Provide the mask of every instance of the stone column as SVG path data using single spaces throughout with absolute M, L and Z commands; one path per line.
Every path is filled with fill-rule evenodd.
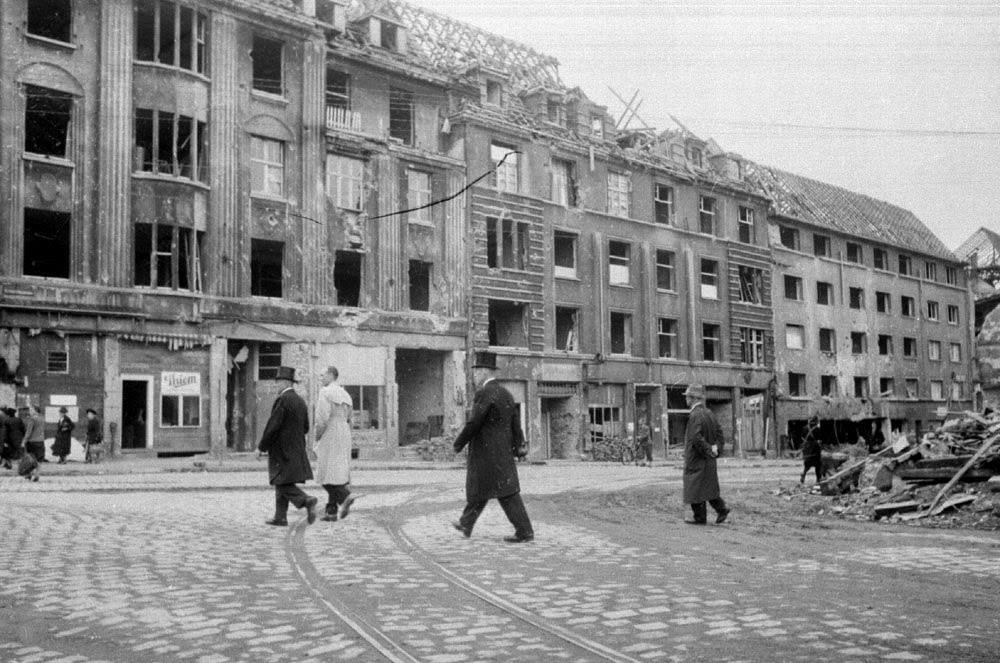
M 310 304 L 330 303 L 332 295 L 333 265 L 328 248 L 325 212 L 324 159 L 325 125 L 325 43 L 317 38 L 303 44 L 303 95 L 301 144 L 302 168 L 302 239 L 302 274 L 301 278 L 303 301 Z
M 11 119 L 4 121 L 3 128 L 4 139 L 0 145 L 0 194 L 4 199 L 5 219 L 0 219 L 0 275 L 21 275 L 22 269 L 21 261 L 23 253 L 23 200 L 22 195 L 24 127 L 25 100 L 23 86 L 17 84 L 10 86 L 4 84 L 4 78 L 0 78 L 0 117 Z
M 210 347 L 208 386 L 209 413 L 210 453 L 215 458 L 220 458 L 225 454 L 227 446 L 226 417 L 226 404 L 228 368 L 227 339 L 219 337 L 213 337 Z
M 118 337 L 109 335 L 103 338 L 103 372 L 104 387 L 103 418 L 104 436 L 109 442 L 107 446 L 110 457 L 120 455 L 121 447 L 122 421 L 122 386 L 120 366 L 120 342 Z

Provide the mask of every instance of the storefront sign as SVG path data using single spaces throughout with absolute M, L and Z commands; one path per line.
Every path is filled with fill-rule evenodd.
M 163 372 L 161 375 L 161 395 L 201 395 L 200 373 L 177 372 Z

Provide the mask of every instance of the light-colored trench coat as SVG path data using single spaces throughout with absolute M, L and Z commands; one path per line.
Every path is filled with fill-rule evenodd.
M 315 480 L 320 484 L 341 485 L 350 483 L 350 465 L 351 443 L 350 427 L 348 421 L 353 405 L 352 397 L 338 383 L 332 383 L 320 389 L 316 410 L 316 427 L 317 439 L 313 447 L 316 454 L 315 471 Z

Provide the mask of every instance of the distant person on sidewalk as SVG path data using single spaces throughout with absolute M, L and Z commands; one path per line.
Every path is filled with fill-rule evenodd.
M 100 458 L 103 451 L 103 431 L 101 423 L 96 411 L 92 408 L 87 408 L 86 413 L 87 421 L 85 463 L 96 463 L 100 462 Z
M 823 474 L 820 438 L 820 423 L 818 418 L 814 416 L 808 422 L 809 428 L 805 436 L 802 447 L 803 470 L 800 479 L 800 484 L 804 484 L 805 477 L 810 469 L 815 468 L 816 482 L 818 485 L 822 480 Z
M 284 387 L 275 402 L 258 447 L 258 458 L 263 453 L 268 453 L 269 483 L 275 487 L 275 515 L 265 523 L 274 526 L 286 526 L 289 503 L 300 509 L 307 508 L 307 523 L 312 524 L 316 518 L 315 507 L 318 502 L 317 498 L 309 496 L 296 484 L 303 483 L 313 477 L 306 449 L 306 435 L 309 429 L 307 406 L 302 398 L 294 391 L 295 377 L 294 368 L 281 366 L 277 370 L 276 378 Z
M 644 459 L 640 461 L 640 465 L 652 467 L 653 463 L 651 430 L 647 421 L 645 412 L 639 412 L 639 422 L 636 435 L 639 450 Z
M 11 408 L 0 407 L 0 458 L 5 469 L 12 469 L 12 463 L 20 458 L 22 452 L 21 448 L 24 436 L 24 424 L 16 415 L 16 411 Z
M 475 395 L 472 415 L 454 442 L 454 449 L 457 454 L 467 445 L 469 446 L 467 465 L 466 492 L 467 503 L 459 521 L 452 525 L 467 537 L 471 536 L 474 525 L 490 499 L 497 498 L 505 514 L 515 529 L 515 535 L 503 539 L 509 543 L 529 542 L 534 539 L 533 529 L 521 497 L 515 456 L 522 458 L 528 454 L 516 404 L 511 393 L 495 380 L 496 356 L 491 353 L 476 353 L 473 368 L 473 377 L 479 388 Z
M 32 454 L 38 462 L 46 462 L 45 453 L 45 423 L 39 407 L 35 406 L 28 407 L 28 416 L 25 424 L 26 428 L 25 437 L 25 446 L 26 452 Z
M 346 517 L 355 498 L 351 496 L 349 486 L 350 478 L 351 436 L 349 421 L 353 407 L 352 397 L 336 382 L 339 376 L 338 368 L 331 366 L 321 376 L 323 387 L 319 392 L 316 414 L 316 442 L 313 448 L 316 454 L 316 480 L 328 492 L 328 500 L 322 521 L 335 521 Z
M 683 483 L 683 498 L 685 503 L 690 504 L 693 512 L 693 519 L 684 522 L 695 525 L 705 525 L 707 521 L 706 500 L 717 513 L 716 523 L 723 523 L 730 512 L 720 494 L 716 459 L 723 441 L 721 429 L 714 415 L 706 406 L 704 388 L 697 384 L 690 384 L 684 393 L 690 410 L 685 435 L 685 449 Z
M 58 464 L 64 464 L 66 457 L 70 454 L 72 441 L 71 434 L 75 427 L 75 424 L 69 416 L 67 408 L 64 406 L 59 408 L 60 417 L 57 424 L 55 439 L 52 449 L 52 455 L 59 457 Z

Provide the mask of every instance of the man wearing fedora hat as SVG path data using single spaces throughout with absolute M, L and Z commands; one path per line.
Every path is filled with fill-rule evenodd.
M 319 499 L 307 495 L 297 484 L 305 482 L 313 477 L 306 449 L 306 435 L 309 429 L 308 412 L 305 402 L 294 390 L 295 374 L 293 367 L 280 366 L 277 370 L 276 379 L 283 384 L 283 388 L 275 402 L 258 447 L 258 458 L 261 453 L 268 453 L 269 483 L 275 487 L 275 514 L 266 524 L 276 526 L 286 526 L 289 502 L 297 508 L 307 508 L 307 523 L 312 524 L 316 518 L 315 507 Z
M 533 528 L 521 498 L 515 457 L 525 458 L 527 450 L 516 404 L 510 392 L 495 380 L 496 355 L 485 352 L 475 354 L 473 366 L 473 379 L 479 387 L 475 395 L 472 415 L 454 442 L 454 449 L 457 454 L 468 444 L 466 488 L 467 504 L 458 522 L 452 525 L 467 537 L 471 536 L 474 525 L 490 499 L 496 498 L 515 529 L 515 534 L 503 540 L 512 543 L 531 542 L 534 538 Z
M 706 407 L 704 386 L 692 384 L 683 392 L 690 410 L 685 435 L 685 451 L 683 477 L 683 494 L 684 502 L 691 505 L 693 513 L 693 519 L 684 522 L 695 525 L 705 525 L 707 521 L 706 500 L 717 513 L 716 523 L 724 523 L 730 511 L 720 496 L 716 459 L 723 440 L 721 429 L 713 413 Z

